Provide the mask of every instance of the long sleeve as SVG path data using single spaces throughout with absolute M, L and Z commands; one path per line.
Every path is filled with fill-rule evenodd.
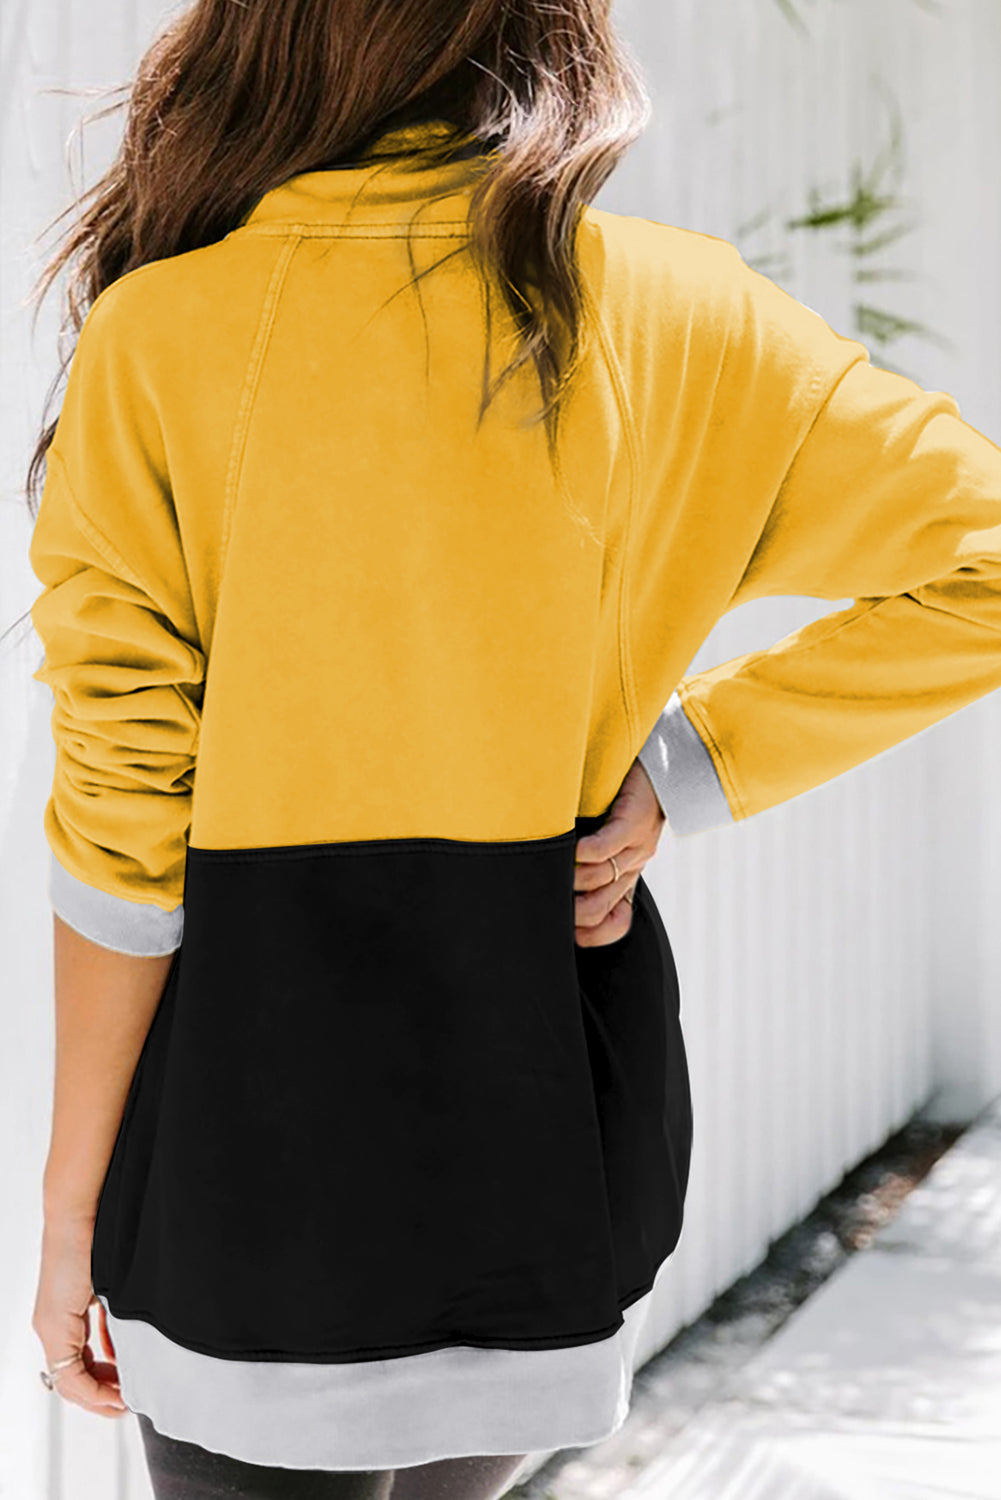
M 42 587 L 30 613 L 46 654 L 34 678 L 51 686 L 54 702 L 51 723 L 56 750 L 54 781 L 44 813 L 44 830 L 50 849 L 49 896 L 53 909 L 80 933 L 103 946 L 138 954 L 165 954 L 179 947 L 183 928 L 183 883 L 205 663 L 194 628 L 183 557 L 154 404 L 105 296 L 95 303 L 79 335 L 28 556 Z
M 767 403 L 781 382 L 776 363 L 795 357 L 796 337 L 808 332 L 802 362 L 828 357 L 835 373 L 789 463 L 727 608 L 770 594 L 854 600 L 771 645 L 682 678 L 640 752 L 674 832 L 688 834 L 748 817 L 814 788 L 897 744 L 1001 686 L 1001 448 L 963 419 L 953 397 L 872 365 L 863 344 L 844 340 L 801 304 L 760 285 L 766 280 L 740 263 L 748 295 L 750 335 L 758 355 L 751 390 Z M 835 368 L 846 347 L 856 352 L 845 368 Z

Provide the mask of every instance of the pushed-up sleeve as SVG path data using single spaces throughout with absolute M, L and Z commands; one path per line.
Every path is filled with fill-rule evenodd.
M 167 954 L 179 947 L 183 929 L 183 885 L 205 665 L 195 626 L 153 389 L 105 293 L 88 313 L 71 363 L 65 399 L 46 461 L 46 475 L 28 556 L 42 588 L 30 610 L 45 659 L 33 676 L 51 687 L 54 699 L 51 723 L 56 752 L 54 778 L 42 821 L 49 848 L 49 898 L 54 911 L 79 933 L 104 947 L 139 955 Z
M 776 363 L 796 358 L 796 330 L 810 332 L 802 363 L 841 359 L 786 467 L 728 608 L 765 595 L 800 595 L 853 601 L 764 648 L 682 677 L 640 752 L 673 832 L 688 834 L 742 820 L 805 792 L 878 755 L 1001 686 L 1001 448 L 962 418 L 955 398 L 871 364 L 865 345 L 838 334 L 742 261 L 747 331 L 756 352 L 751 392 L 767 403 L 787 379 Z

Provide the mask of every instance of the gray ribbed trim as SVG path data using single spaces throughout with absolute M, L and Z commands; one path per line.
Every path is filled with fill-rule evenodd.
M 229 1359 L 197 1353 L 173 1342 L 148 1322 L 107 1314 L 107 1324 L 115 1352 L 122 1399 L 132 1412 L 144 1412 L 159 1432 L 249 1462 L 297 1469 L 364 1470 L 409 1466 L 455 1456 L 529 1453 L 597 1443 L 619 1428 L 628 1414 L 637 1341 L 653 1295 L 650 1291 L 624 1311 L 624 1326 L 604 1340 L 550 1350 L 489 1349 L 460 1345 L 415 1355 L 343 1363 Z
M 688 835 L 736 822 L 707 745 L 685 713 L 678 693 L 674 692 L 639 753 L 638 758 L 650 777 L 672 833 L 676 835 Z
M 180 946 L 183 929 L 183 903 L 167 912 L 149 903 L 132 901 L 101 890 L 82 881 L 62 866 L 50 846 L 48 893 L 51 907 L 70 927 L 97 944 L 117 951 L 136 955 L 157 956 L 169 954 Z

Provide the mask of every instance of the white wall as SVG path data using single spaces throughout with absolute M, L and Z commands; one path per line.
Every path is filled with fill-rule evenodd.
M 648 873 L 680 966 L 696 1115 L 691 1189 L 682 1244 L 663 1270 L 641 1358 L 650 1354 L 763 1255 L 769 1243 L 920 1105 L 945 1118 L 968 1118 L 1001 1087 L 1001 934 L 990 920 L 1001 898 L 1001 695 L 996 694 L 835 782 L 738 826 L 663 845 Z M 905 169 L 900 184 L 918 226 L 883 257 L 918 278 L 866 287 L 872 301 L 929 323 L 954 342 L 950 349 L 909 336 L 876 358 L 958 398 L 965 417 L 997 441 L 1001 432 L 1001 190 L 1001 8 L 991 0 L 954 0 L 932 9 L 914 0 L 798 0 L 809 34 L 793 29 L 775 0 L 620 0 L 618 13 L 655 93 L 655 121 L 597 200 L 605 208 L 676 222 L 727 238 L 841 331 L 854 334 L 849 259 L 823 237 L 781 227 L 808 208 L 811 185 L 833 200 L 849 190 L 852 159 L 870 165 L 887 137 L 884 85 L 898 99 L 904 123 Z M 38 1192 L 47 1139 L 51 1056 L 49 921 L 40 817 L 51 774 L 48 694 L 28 679 L 39 657 L 31 634 L 0 649 L 0 929 L 3 999 L 0 1015 L 0 1153 L 6 1231 L 1 1236 L 0 1495 L 25 1500 L 134 1500 L 149 1496 L 134 1422 L 94 1418 L 44 1392 L 37 1376 L 41 1350 L 29 1326 L 40 1224 Z M 29 532 L 17 490 L 53 364 L 53 306 L 31 344 L 25 296 L 38 260 L 29 243 L 68 198 L 62 152 L 73 121 L 100 101 L 41 95 L 49 85 L 106 85 L 124 81 L 164 10 L 152 0 L 3 0 L 0 17 L 0 491 L 0 630 L 29 604 L 37 588 L 23 558 Z M 803 599 L 757 601 L 723 619 L 691 664 L 694 669 L 768 642 L 834 605 Z M 95 180 L 119 125 L 90 126 L 73 185 Z

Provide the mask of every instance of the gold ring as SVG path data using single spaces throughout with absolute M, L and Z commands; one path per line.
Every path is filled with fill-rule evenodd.
M 614 855 L 610 855 L 609 858 L 613 868 L 613 879 L 617 881 L 620 877 L 620 873 Z
M 44 1369 L 39 1371 L 40 1378 L 47 1389 L 51 1390 L 55 1388 L 58 1372 L 84 1359 L 81 1351 L 55 1362 L 49 1369 Z

